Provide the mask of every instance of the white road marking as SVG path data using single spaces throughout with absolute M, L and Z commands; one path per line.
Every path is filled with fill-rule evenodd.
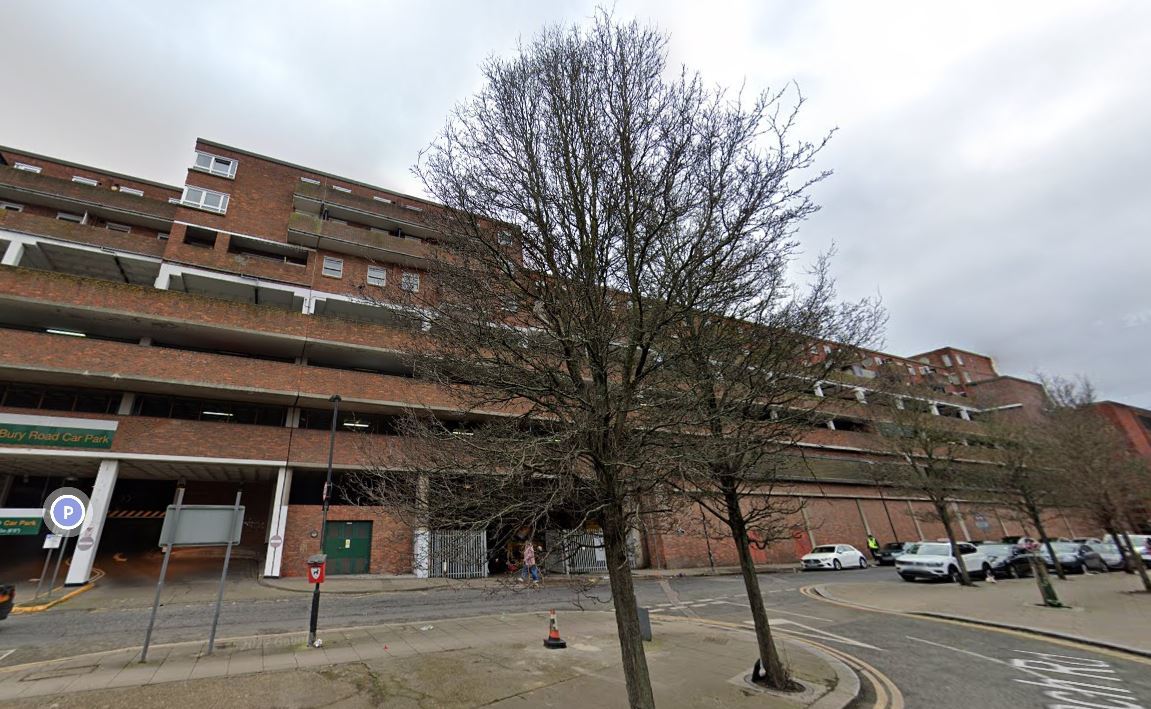
M 994 663 L 1010 667 L 1011 665 L 1006 661 L 991 657 L 967 650 L 915 637 L 911 636 L 905 636 L 910 640 L 921 643 L 941 648 L 968 655 Z
M 802 635 L 809 635 L 834 642 L 880 651 L 885 651 L 878 647 L 820 629 L 785 619 L 769 618 L 769 626 L 795 626 L 803 629 L 803 632 L 790 631 L 787 627 L 781 627 L 781 631 Z M 744 625 L 754 627 L 753 621 L 744 621 Z
M 0 653 L 0 661 L 2 661 L 14 653 L 16 649 L 11 649 Z
M 768 613 L 780 613 L 830 623 L 836 622 L 823 617 L 788 611 L 773 607 L 769 607 L 766 609 Z M 720 601 L 724 603 L 750 609 L 750 604 L 744 602 Z

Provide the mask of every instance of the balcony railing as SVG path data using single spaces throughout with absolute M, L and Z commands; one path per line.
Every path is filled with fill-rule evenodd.
M 365 255 L 378 260 L 412 266 L 418 266 L 431 256 L 431 249 L 428 244 L 420 240 L 403 238 L 386 233 L 321 219 L 317 216 L 296 211 L 291 216 L 289 222 L 289 241 L 306 246 Z
M 113 231 L 103 228 L 77 224 L 73 222 L 7 210 L 0 210 L 0 230 L 7 230 L 35 236 L 41 236 L 96 247 L 110 247 L 122 251 L 156 257 L 163 257 L 167 242 L 154 237 Z
M 170 223 L 175 216 L 176 206 L 168 203 L 169 197 L 177 196 L 173 193 L 162 192 L 160 187 L 155 187 L 155 195 L 138 196 L 113 190 L 105 186 L 93 186 L 0 165 L 0 197 L 14 201 L 60 207 L 72 207 L 74 211 L 105 211 L 134 214 L 150 218 L 153 223 L 158 222 Z M 84 208 L 78 210 L 72 205 L 78 205 Z

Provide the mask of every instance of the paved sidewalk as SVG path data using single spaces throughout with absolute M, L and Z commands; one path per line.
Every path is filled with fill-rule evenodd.
M 147 664 L 138 663 L 138 648 L 0 669 L 0 703 L 7 707 L 105 706 L 120 709 L 163 706 L 229 707 L 244 706 L 438 707 L 497 706 L 609 707 L 627 705 L 612 614 L 605 612 L 562 612 L 558 624 L 569 649 L 548 651 L 541 645 L 547 629 L 546 613 L 516 614 L 322 631 L 322 649 L 305 648 L 303 633 L 231 639 L 219 643 L 215 655 L 204 655 L 204 642 L 153 646 Z M 786 698 L 762 692 L 743 681 L 756 650 L 752 633 L 684 622 L 656 622 L 654 642 L 645 644 L 657 702 L 662 707 L 793 707 L 797 706 L 842 707 L 854 697 L 843 689 L 853 683 L 827 658 L 789 641 L 782 649 L 796 677 L 813 688 L 806 695 Z
M 1060 600 L 1071 608 L 1057 609 L 1044 607 L 1034 579 L 980 583 L 973 589 L 951 584 L 929 583 L 876 583 L 826 584 L 819 587 L 820 593 L 831 599 L 888 610 L 949 616 L 1074 637 L 1092 642 L 1132 649 L 1141 653 L 1151 653 L 1151 594 L 1143 593 L 1139 577 L 1121 573 L 1069 576 L 1067 581 L 1053 580 Z

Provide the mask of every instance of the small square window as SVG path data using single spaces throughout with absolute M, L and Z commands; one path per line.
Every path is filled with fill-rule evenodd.
M 315 185 L 319 185 L 321 184 L 320 180 L 312 178 L 300 176 L 300 181 L 308 184 Z
M 332 185 L 331 188 L 336 191 L 344 193 L 351 193 L 352 191 L 351 189 L 336 185 Z
M 823 344 L 823 352 L 826 354 L 831 354 L 832 350 L 830 346 L 825 344 L 824 346 Z
M 369 285 L 380 286 L 386 286 L 386 270 L 384 267 L 376 266 L 368 266 L 367 273 L 367 282 Z
M 120 193 L 136 196 L 143 197 L 144 195 L 143 190 L 127 187 L 121 186 L 116 187 Z
M 109 222 L 105 225 L 108 230 L 120 232 L 125 233 L 131 233 L 131 226 L 123 224 Z
M 420 283 L 420 277 L 418 273 L 405 271 L 402 275 L 401 286 L 402 290 L 410 292 L 418 292 Z
M 915 368 L 911 366 L 907 367 L 909 374 L 914 375 L 915 375 Z
M 60 220 L 67 221 L 79 224 L 83 223 L 84 217 L 78 214 L 63 212 L 58 212 L 56 218 Z
M 322 275 L 333 278 L 342 278 L 344 264 L 342 259 L 328 256 L 323 257 Z
M 921 375 L 927 375 L 930 371 L 929 367 L 925 366 L 921 366 L 919 369 Z
M 972 383 L 972 377 L 970 373 L 964 371 L 963 375 L 964 381 L 967 383 Z
M 41 167 L 21 162 L 17 162 L 12 166 L 16 169 L 20 170 L 34 173 L 38 174 L 41 173 L 42 169 Z
M 958 365 L 962 366 L 964 363 L 962 356 L 957 353 L 955 357 L 955 360 Z
M 393 200 L 380 196 L 374 195 L 372 200 L 378 201 L 382 203 L 389 204 L 393 204 Z
M 0 201 L 0 210 L 12 211 L 17 212 L 22 212 L 24 208 L 24 205 L 16 203 L 4 201 Z
M 180 202 L 187 206 L 219 213 L 226 213 L 229 201 L 229 195 L 197 187 L 185 186 L 183 196 Z
M 171 234 L 163 232 L 159 232 L 158 234 L 157 232 L 157 239 L 160 240 L 168 240 Z
M 513 240 L 511 232 L 506 230 L 502 230 L 498 232 L 497 238 L 499 245 L 503 246 L 507 246 L 511 245 Z
M 81 176 L 72 176 L 72 182 L 77 183 L 83 184 L 91 186 L 99 186 L 99 181 L 95 179 L 87 177 Z

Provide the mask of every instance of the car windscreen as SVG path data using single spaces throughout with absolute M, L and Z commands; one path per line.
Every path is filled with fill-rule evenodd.
M 884 544 L 883 551 L 898 551 L 903 549 L 905 544 L 898 542 Z
M 1092 543 L 1087 545 L 1089 548 L 1098 553 L 1106 555 L 1118 555 L 1118 551 L 1113 545 L 1102 543 Z
M 810 552 L 813 554 L 824 554 L 835 553 L 837 547 L 833 546 L 820 546 L 815 548 Z
M 1067 554 L 1074 554 L 1078 552 L 1080 545 L 1072 543 L 1053 543 L 1052 547 L 1056 553 Z
M 928 555 L 951 556 L 951 549 L 949 544 L 934 543 L 932 544 L 925 544 L 918 546 L 914 553 L 920 555 Z

